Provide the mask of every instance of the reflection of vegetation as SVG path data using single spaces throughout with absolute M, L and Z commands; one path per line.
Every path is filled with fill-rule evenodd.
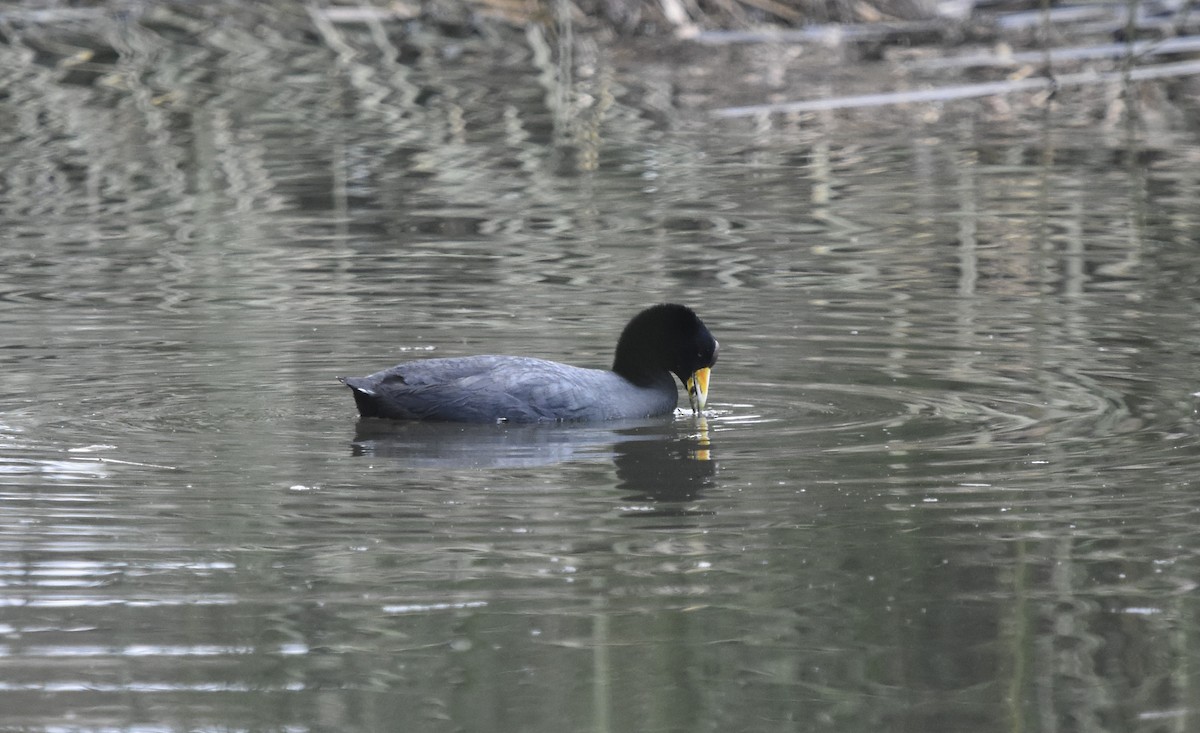
M 102 6 L 2 11 L 0 173 L 6 210 L 8 306 L 38 303 L 139 314 L 141 365 L 168 363 L 178 401 L 153 396 L 134 402 L 138 428 L 190 420 L 182 399 L 235 401 L 251 425 L 263 417 L 241 392 L 296 361 L 274 349 L 310 349 L 305 375 L 340 369 L 300 317 L 360 335 L 355 347 L 395 350 L 362 312 L 385 321 L 395 300 L 441 344 L 513 330 L 505 308 L 543 309 L 533 296 L 550 291 L 572 319 L 600 299 L 677 289 L 713 296 L 742 327 L 729 369 L 779 400 L 803 368 L 831 372 L 829 429 L 782 437 L 767 430 L 713 432 L 713 465 L 673 452 L 658 456 L 672 483 L 646 471 L 642 443 L 621 447 L 612 460 L 540 473 L 465 473 L 435 490 L 381 462 L 372 489 L 318 451 L 302 454 L 329 488 L 277 495 L 278 468 L 260 456 L 287 437 L 256 433 L 224 477 L 240 504 L 202 499 L 162 509 L 180 535 L 155 536 L 83 582 L 104 599 L 163 575 L 169 601 L 200 586 L 223 604 L 179 604 L 195 639 L 241 634 L 263 668 L 316 690 L 308 720 L 358 713 L 384 727 L 413 713 L 471 723 L 515 716 L 513 728 L 563 730 L 562 719 L 594 721 L 596 729 L 638 730 L 647 718 L 725 729 L 794 730 L 815 719 L 834 729 L 883 730 L 1086 728 L 1104 714 L 1130 727 L 1159 718 L 1182 727 L 1194 701 L 1196 534 L 1194 406 L 1173 404 L 1158 386 L 1194 383 L 1197 213 L 1194 80 L 1094 84 L 944 105 L 936 101 L 715 122 L 707 112 L 727 106 L 1045 75 L 1038 13 L 981 14 L 962 21 L 813 14 L 792 2 L 545 4 L 479 19 L 480 3 L 309 9 L 308 3 L 148 3 L 132 16 Z M 1054 75 L 1119 68 L 1112 42 L 1142 63 L 1189 60 L 1195 40 L 1157 38 L 1149 15 L 1133 47 L 1113 36 L 1108 5 L 1054 27 L 1069 41 L 1050 54 Z M 195 577 L 155 562 L 153 542 L 221 560 Z M 88 375 L 122 374 L 120 343 L 71 355 Z M 130 616 L 114 607 L 70 624 L 99 645 Z M 120 637 L 134 650 L 145 629 L 167 627 L 149 604 Z M 8 580 L 61 576 L 64 567 L 20 560 Z M 181 312 L 190 317 L 177 340 L 149 333 Z M 205 364 L 217 352 L 237 363 L 236 398 L 227 373 Z M 311 641 L 312 655 L 279 656 L 279 639 Z M 270 394 L 310 395 L 289 372 Z M 535 351 L 562 347 L 544 333 L 521 334 Z M 34 638 L 52 610 L 32 606 Z M 116 502 L 87 484 L 79 498 Z M 1189 33 L 1190 15 L 1164 16 Z M 39 528 L 13 531 L 14 547 Z

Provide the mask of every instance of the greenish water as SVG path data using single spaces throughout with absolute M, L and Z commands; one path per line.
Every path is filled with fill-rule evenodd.
M 1200 179 L 1195 124 L 1151 104 L 1136 123 L 1078 116 L 1113 90 L 1074 91 L 1045 113 L 1006 115 L 991 102 L 825 116 L 719 121 L 707 115 L 763 67 L 746 51 L 679 50 L 685 61 L 604 51 L 581 40 L 566 93 L 540 55 L 551 42 L 517 33 L 459 38 L 393 21 L 314 30 L 307 14 L 168 8 L 136 19 L 84 11 L 78 20 L 21 20 L 0 54 L 0 574 L 0 729 L 32 731 L 669 730 L 1009 731 L 1188 731 L 1197 719 L 1200 434 L 1196 364 L 1200 349 Z M 532 426 L 361 425 L 337 374 L 361 374 L 426 354 L 517 353 L 605 366 L 623 322 L 644 305 L 666 299 L 692 304 L 722 343 L 707 414 L 630 425 Z M 62 61 L 87 41 L 94 55 L 81 66 Z

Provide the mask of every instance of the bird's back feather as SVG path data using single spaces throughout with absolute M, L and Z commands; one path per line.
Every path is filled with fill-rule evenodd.
M 535 358 L 489 355 L 410 361 L 366 377 L 342 379 L 352 390 L 362 416 L 404 419 L 425 419 L 478 422 L 503 420 L 519 422 L 554 420 L 601 420 L 644 417 L 669 413 L 676 406 L 677 390 L 668 373 L 657 383 L 642 388 L 607 370 L 587 369 Z

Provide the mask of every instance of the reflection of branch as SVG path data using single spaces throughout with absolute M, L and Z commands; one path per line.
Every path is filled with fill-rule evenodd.
M 1033 77 L 1011 80 L 906 91 L 847 96 L 768 104 L 721 108 L 713 111 L 714 116 L 725 118 L 742 117 L 776 113 L 791 113 L 884 106 L 910 103 L 937 102 L 1009 94 L 1024 91 L 1102 84 L 1126 80 L 1133 81 L 1186 76 L 1200 74 L 1200 59 L 1132 69 L 1127 75 L 1123 72 L 1083 72 L 1059 76 L 1053 79 L 1046 77 Z
M 925 34 L 941 32 L 948 28 L 944 20 L 928 20 L 924 21 L 901 21 L 857 24 L 851 23 L 836 23 L 811 25 L 802 28 L 786 29 L 769 28 L 765 29 L 708 30 L 695 33 L 691 38 L 696 42 L 711 45 L 724 45 L 766 43 L 821 43 L 832 46 L 844 43 L 895 40 Z
M 1006 67 L 1043 62 L 1048 52 L 1051 62 L 1063 62 L 1122 57 L 1130 53 L 1139 58 L 1175 53 L 1194 52 L 1200 49 L 1200 36 L 1191 36 L 1154 40 L 1138 41 L 1134 43 L 1116 43 L 1051 49 L 1047 52 L 1041 50 L 1024 52 L 976 54 L 913 60 L 905 64 L 907 69 L 920 71 L 977 67 Z

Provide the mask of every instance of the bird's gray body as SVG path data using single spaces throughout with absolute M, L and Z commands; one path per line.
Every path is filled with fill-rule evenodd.
M 594 421 L 649 417 L 671 413 L 677 404 L 677 390 L 674 379 L 665 370 L 647 386 L 638 386 L 613 371 L 577 367 L 541 359 L 511 356 L 484 355 L 408 362 L 365 377 L 341 379 L 352 390 L 361 415 L 373 417 L 479 422 Z

